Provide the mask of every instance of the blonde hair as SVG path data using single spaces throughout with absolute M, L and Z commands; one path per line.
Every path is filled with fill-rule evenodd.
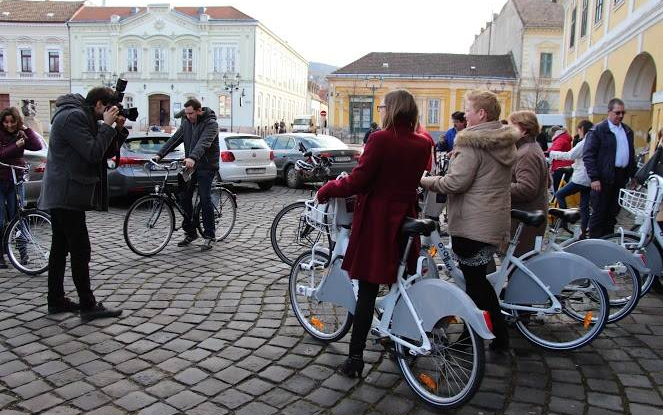
M 534 137 L 540 133 L 540 127 L 537 118 L 534 112 L 530 111 L 518 111 L 511 114 L 509 118 L 510 123 L 518 126 L 528 135 Z
M 385 116 L 383 120 L 383 128 L 388 129 L 393 128 L 397 122 L 406 122 L 410 131 L 415 131 L 418 121 L 418 108 L 413 96 L 407 90 L 399 89 L 387 93 L 384 99 L 385 111 Z
M 471 90 L 466 94 L 465 99 L 472 102 L 472 105 L 475 111 L 482 109 L 486 112 L 487 117 L 486 121 L 498 121 L 501 111 L 501 106 L 497 97 L 497 95 L 489 91 L 481 90 Z

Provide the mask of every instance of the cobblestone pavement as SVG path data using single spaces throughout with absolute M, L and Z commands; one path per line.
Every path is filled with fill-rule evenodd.
M 394 362 L 377 346 L 370 346 L 366 356 L 369 366 L 362 381 L 345 379 L 333 371 L 343 361 L 349 336 L 337 344 L 323 345 L 306 335 L 290 311 L 287 293 L 287 268 L 278 261 L 269 244 L 268 229 L 274 214 L 284 205 L 308 193 L 276 187 L 266 193 L 246 188 L 238 189 L 238 221 L 232 234 L 209 254 L 201 255 L 196 248 L 176 248 L 179 233 L 161 254 L 151 258 L 136 257 L 125 245 L 122 235 L 122 222 L 127 201 L 107 214 L 91 213 L 89 219 L 93 248 L 92 276 L 96 296 L 107 305 L 124 309 L 122 317 L 83 324 L 74 314 L 46 315 L 46 276 L 26 277 L 10 269 L 0 272 L 0 413 L 102 414 L 107 415 L 130 413 L 167 415 L 176 413 L 199 414 L 424 414 L 433 412 L 419 402 L 402 379 Z M 558 414 L 663 414 L 663 300 L 652 293 L 642 300 L 636 312 L 615 326 L 608 327 L 591 346 L 572 353 L 548 353 L 532 346 L 516 332 L 511 332 L 517 359 L 497 358 L 487 351 L 486 375 L 476 397 L 457 413 Z M 72 291 L 71 278 L 67 278 L 67 289 Z

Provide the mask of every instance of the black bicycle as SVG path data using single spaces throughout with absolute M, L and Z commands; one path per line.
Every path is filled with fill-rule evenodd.
M 161 184 L 155 185 L 154 193 L 140 198 L 133 203 L 126 214 L 124 222 L 124 238 L 129 248 L 135 253 L 142 256 L 150 256 L 158 253 L 165 248 L 176 228 L 174 211 L 177 210 L 184 219 L 188 218 L 176 195 L 179 191 L 167 182 L 170 173 L 181 170 L 182 162 L 176 161 L 163 165 L 150 160 L 144 165 L 148 172 L 162 170 L 166 172 Z M 237 205 L 236 195 L 217 183 L 213 183 L 211 195 L 214 210 L 214 218 L 216 229 L 216 241 L 221 241 L 229 235 L 235 225 Z M 196 195 L 193 216 L 198 232 L 203 235 L 202 213 L 198 195 Z
M 28 180 L 27 174 L 29 170 L 29 166 L 19 166 L 0 163 L 0 165 L 11 169 L 13 182 L 16 189 L 15 193 L 17 210 L 15 217 L 10 221 L 4 231 L 3 240 L 7 256 L 14 267 L 21 272 L 28 275 L 37 275 L 47 271 L 49 258 L 52 233 L 50 215 L 42 210 L 25 208 L 23 197 L 19 189 L 21 184 Z
M 325 239 L 329 248 L 331 244 L 330 235 L 319 231 L 308 224 L 304 218 L 305 200 L 300 200 L 284 207 L 275 217 L 270 228 L 270 238 L 272 247 L 279 258 L 285 263 L 291 266 L 303 251 L 310 250 L 315 243 Z M 319 182 L 326 182 L 330 174 L 330 169 L 332 162 L 327 156 L 315 155 L 301 144 L 299 149 L 305 156 L 307 160 L 298 160 L 295 165 L 296 173 Z

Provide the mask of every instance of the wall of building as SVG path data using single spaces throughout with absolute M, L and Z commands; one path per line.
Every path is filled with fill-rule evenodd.
M 513 53 L 517 68 L 520 69 L 522 58 L 523 27 L 522 22 L 513 3 L 509 0 L 505 5 L 500 14 L 496 16 L 490 26 L 482 31 L 475 40 L 470 49 L 470 54 L 486 54 L 495 55 Z
M 523 37 L 522 63 L 520 68 L 519 109 L 535 110 L 537 104 L 544 100 L 548 103 L 551 113 L 557 112 L 559 105 L 559 80 L 562 68 L 562 29 L 527 28 Z M 552 53 L 552 72 L 550 78 L 543 77 L 540 72 L 541 62 L 541 53 Z

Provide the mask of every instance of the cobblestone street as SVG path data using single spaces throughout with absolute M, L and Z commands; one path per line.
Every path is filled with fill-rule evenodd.
M 198 247 L 178 248 L 175 244 L 183 235 L 176 232 L 164 252 L 148 259 L 133 254 L 124 243 L 122 225 L 128 202 L 122 201 L 107 214 L 89 213 L 88 220 L 93 248 L 91 273 L 95 296 L 106 305 L 125 310 L 121 318 L 98 320 L 84 325 L 75 314 L 46 315 L 47 276 L 27 277 L 11 269 L 0 272 L 0 413 L 98 414 L 109 415 L 132 413 L 166 415 L 180 413 L 193 414 L 425 414 L 434 412 L 416 398 L 400 375 L 397 365 L 379 346 L 370 344 L 365 356 L 368 364 L 363 381 L 346 379 L 333 371 L 345 358 L 349 335 L 341 342 L 325 346 L 306 335 L 291 312 L 287 292 L 288 267 L 279 262 L 269 243 L 269 224 L 283 205 L 308 195 L 308 190 L 296 191 L 277 186 L 266 192 L 238 187 L 238 215 L 234 231 L 210 253 L 200 254 Z M 516 359 L 487 354 L 487 366 L 482 386 L 471 402 L 457 412 L 464 414 L 606 414 L 663 415 L 663 303 L 661 295 L 651 293 L 641 300 L 634 314 L 609 327 L 592 345 L 572 353 L 550 353 L 534 347 L 515 331 L 511 332 Z M 75 300 L 71 278 L 65 278 L 66 288 Z

